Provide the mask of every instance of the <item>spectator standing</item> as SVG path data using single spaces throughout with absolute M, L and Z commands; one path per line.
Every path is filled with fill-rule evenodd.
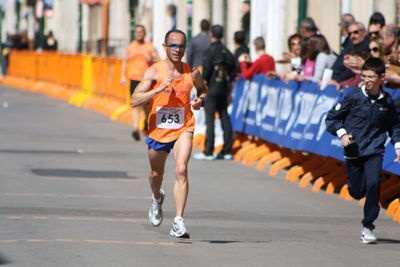
M 13 37 L 15 38 L 13 43 L 13 47 L 11 48 L 14 48 L 18 50 L 28 50 L 29 48 L 29 42 L 28 38 L 27 33 L 23 32 L 25 33 L 17 34 Z
M 201 32 L 191 40 L 187 56 L 187 62 L 191 67 L 195 67 L 200 69 L 201 71 L 202 69 L 202 63 L 204 52 L 210 47 L 211 43 L 211 39 L 209 33 L 210 27 L 210 23 L 207 19 L 203 19 L 200 24 Z
M 209 160 L 220 159 L 229 160 L 233 159 L 231 152 L 233 140 L 233 133 L 230 119 L 227 108 L 231 99 L 231 95 L 232 85 L 235 80 L 235 59 L 233 55 L 221 42 L 223 35 L 223 27 L 219 25 L 214 25 L 211 29 L 211 46 L 205 53 L 203 59 L 203 71 L 202 76 L 204 81 L 207 83 L 209 91 L 205 106 L 206 120 L 206 132 L 205 149 L 202 153 L 194 154 L 193 158 L 197 160 Z M 213 155 L 215 138 L 215 113 L 218 112 L 223 132 L 223 138 L 224 142 L 222 151 L 216 157 Z
M 245 44 L 248 44 L 250 39 L 250 24 L 251 18 L 250 20 L 251 14 L 251 1 L 249 0 L 244 0 L 242 6 L 242 10 L 243 14 L 241 20 L 242 31 L 245 33 Z
M 386 69 L 385 80 L 387 82 L 384 86 L 388 87 L 397 89 L 400 88 L 400 75 L 398 71 L 399 71 L 400 67 L 399 57 L 400 53 L 400 37 L 397 41 L 396 50 L 392 54 L 388 56 L 389 67 Z M 399 109 L 399 115 L 400 113 L 400 98 L 396 99 L 397 105 Z M 385 65 L 388 66 L 388 64 Z
M 374 38 L 370 40 L 369 47 L 370 56 L 379 58 L 384 59 L 384 50 L 379 38 Z
M 380 43 L 382 44 L 384 51 L 384 59 L 387 68 L 386 73 L 386 86 L 392 88 L 399 88 L 400 86 L 399 82 L 400 72 L 400 67 L 398 64 L 400 58 L 398 52 L 396 48 L 398 35 L 400 31 L 400 27 L 395 24 L 386 24 L 380 31 Z
M 368 27 L 368 34 L 371 39 L 374 38 L 379 38 L 380 34 L 380 30 L 381 30 L 380 24 L 370 24 Z
M 332 52 L 326 39 L 323 35 L 313 35 L 308 40 L 308 47 L 306 55 L 306 58 L 303 70 L 303 76 L 300 76 L 294 72 L 290 72 L 286 77 L 286 79 L 307 80 L 311 81 L 316 82 L 322 79 L 323 73 L 326 68 L 331 68 L 336 59 L 336 55 L 332 53 Z
M 135 89 L 139 84 L 143 74 L 149 66 L 160 60 L 159 56 L 151 41 L 145 41 L 146 32 L 144 26 L 140 25 L 135 25 L 134 39 L 130 44 L 127 50 L 125 59 L 124 59 L 122 67 L 121 82 L 123 85 L 126 83 L 126 79 L 130 79 L 130 96 L 134 93 Z M 132 136 L 136 141 L 140 140 L 139 126 L 140 122 L 140 114 L 142 110 L 145 114 L 146 118 L 145 128 L 143 134 L 147 136 L 147 128 L 146 124 L 149 111 L 147 106 L 140 106 L 142 107 L 133 109 L 133 129 Z
M 364 64 L 366 59 L 370 57 L 381 58 L 383 61 L 383 54 L 384 56 L 383 48 L 378 37 L 370 40 L 369 47 L 369 53 L 367 53 L 363 51 L 353 51 L 346 55 L 344 62 L 344 65 L 355 73 L 357 74 L 357 79 L 354 79 L 356 83 L 361 81 L 361 75 L 360 77 L 362 67 Z
M 371 16 L 369 21 L 369 25 L 374 24 L 378 24 L 379 26 L 379 28 L 383 28 L 386 24 L 385 22 L 385 18 L 382 13 L 378 12 L 374 12 Z
M 378 38 L 380 35 L 380 31 L 385 25 L 385 19 L 383 15 L 379 12 L 376 12 L 371 15 L 368 26 L 368 34 L 372 40 L 372 38 Z
M 300 33 L 304 40 L 314 35 L 319 34 L 319 31 L 314 21 L 311 17 L 307 17 L 303 19 L 300 25 Z
M 176 179 L 174 187 L 175 218 L 169 235 L 179 238 L 190 238 L 183 218 L 188 192 L 188 164 L 192 148 L 193 133 L 195 126 L 195 118 L 191 109 L 197 110 L 204 105 L 204 100 L 207 96 L 207 87 L 203 81 L 199 70 L 190 68 L 187 64 L 181 61 L 184 55 L 186 46 L 186 36 L 181 30 L 171 30 L 166 34 L 163 46 L 167 56 L 166 59 L 153 65 L 146 70 L 140 83 L 132 96 L 132 106 L 137 107 L 149 103 L 151 111 L 149 119 L 149 134 L 146 140 L 148 147 L 148 154 L 151 170 L 149 176 L 150 184 L 153 195 L 149 216 L 150 223 L 154 226 L 159 226 L 163 219 L 162 206 L 165 196 L 165 192 L 161 189 L 166 161 L 171 149 L 174 149 Z M 190 101 L 191 90 L 193 86 L 197 89 L 197 97 Z
M 239 57 L 243 54 L 249 54 L 250 52 L 249 48 L 246 43 L 245 40 L 245 35 L 244 31 L 236 31 L 234 34 L 234 42 L 235 48 L 234 53 L 236 68 L 236 74 L 239 75 L 241 71 L 240 72 L 240 68 Z
M 323 73 L 326 68 L 331 68 L 336 59 L 336 57 L 332 52 L 326 39 L 323 35 L 315 35 L 310 37 L 308 41 L 307 60 L 310 61 L 315 61 L 314 67 L 312 71 L 306 75 L 306 71 L 304 68 L 304 75 L 307 80 L 317 81 L 322 79 Z M 307 65 L 307 61 L 305 65 Z
M 308 39 L 312 36 L 320 34 L 318 29 L 313 18 L 309 17 L 306 17 L 301 21 L 300 26 L 300 34 L 302 37 L 300 45 L 300 51 L 302 63 L 302 66 L 305 62 L 305 58 L 308 48 Z
M 365 83 L 359 90 L 355 90 L 345 96 L 343 100 L 330 110 L 326 119 L 326 124 L 328 132 L 339 137 L 344 148 L 344 154 L 347 173 L 347 183 L 349 192 L 352 197 L 356 199 L 366 198 L 364 206 L 364 217 L 362 221 L 363 227 L 361 231 L 360 242 L 365 243 L 373 243 L 377 241 L 376 237 L 372 234 L 375 227 L 373 223 L 378 217 L 380 208 L 379 204 L 380 192 L 380 185 L 383 157 L 385 150 L 385 144 L 388 132 L 395 147 L 397 156 L 394 162 L 399 162 L 400 158 L 400 126 L 398 116 L 391 96 L 383 91 L 381 84 L 385 77 L 385 64 L 380 58 L 368 58 L 362 68 L 362 77 Z
M 396 42 L 400 31 L 400 27 L 395 24 L 388 24 L 383 27 L 380 31 L 380 41 L 383 46 L 384 50 L 386 56 L 391 54 L 391 53 L 395 51 Z
M 296 58 L 295 62 L 301 61 L 301 45 L 302 37 L 300 34 L 296 33 L 288 37 L 288 46 L 289 52 L 284 52 L 282 55 L 283 59 L 278 61 L 280 62 L 278 63 L 291 63 L 293 68 L 294 65 L 300 65 L 291 61 Z
M 341 50 L 345 50 L 349 51 L 352 49 L 347 46 L 353 47 L 348 33 L 349 24 L 355 22 L 354 16 L 352 14 L 346 13 L 341 16 L 341 20 L 339 24 L 340 28 L 340 32 L 343 39 L 344 37 L 344 39 L 341 45 Z
M 267 76 L 268 79 L 272 79 L 277 78 L 286 79 L 287 76 L 290 75 L 300 74 L 303 66 L 302 61 L 302 52 L 305 53 L 305 51 L 302 51 L 302 35 L 296 33 L 289 36 L 288 41 L 288 46 L 289 52 L 282 52 L 282 59 L 275 61 L 279 64 L 283 64 L 290 63 L 290 70 L 286 70 L 281 73 L 271 72 L 268 73 Z
M 6 74 L 7 76 L 7 71 L 9 63 L 9 59 L 10 49 L 11 48 L 9 43 L 7 42 L 8 43 L 3 43 L 1 46 L 1 50 L 2 64 L 1 69 L 2 73 L 1 74 L 5 76 Z
M 263 37 L 257 37 L 253 43 L 255 48 L 256 54 L 260 57 L 252 63 L 250 62 L 250 58 L 248 54 L 244 54 L 239 57 L 240 64 L 242 77 L 246 80 L 251 79 L 255 75 L 260 73 L 267 74 L 270 72 L 275 72 L 275 62 L 272 56 L 268 55 L 265 51 L 265 42 Z
M 58 43 L 56 39 L 54 38 L 52 30 L 51 32 L 50 30 L 47 36 L 46 35 L 46 40 L 44 46 L 43 45 L 43 50 L 45 50 L 56 51 L 58 48 Z
M 171 27 L 170 25 L 171 30 L 172 30 L 176 29 L 177 25 L 177 16 L 176 18 L 177 11 L 177 7 L 173 4 L 169 4 L 167 7 L 167 12 L 171 20 Z
M 345 55 L 344 60 L 344 66 L 349 69 L 353 72 L 353 76 L 350 78 L 340 83 L 339 85 L 341 88 L 346 87 L 360 87 L 363 81 L 362 80 L 361 73 L 362 67 L 366 60 L 370 57 L 370 53 L 363 50 L 352 50 L 349 54 Z

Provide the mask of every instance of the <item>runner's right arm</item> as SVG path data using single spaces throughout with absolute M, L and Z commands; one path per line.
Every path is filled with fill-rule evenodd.
M 132 96 L 131 101 L 131 106 L 134 107 L 140 106 L 146 104 L 156 95 L 161 92 L 172 83 L 172 77 L 168 76 L 164 79 L 160 86 L 151 90 L 150 90 L 157 80 L 157 70 L 155 66 L 151 66 L 144 73 L 140 82 L 136 88 Z

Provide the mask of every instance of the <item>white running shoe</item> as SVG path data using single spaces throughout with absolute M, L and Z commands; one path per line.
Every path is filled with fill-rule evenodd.
M 184 223 L 185 223 L 184 219 L 181 217 L 175 217 L 170 233 L 170 235 L 179 238 L 190 238 L 190 234 L 187 231 Z
M 152 202 L 152 204 L 150 209 L 149 212 L 149 220 L 152 225 L 156 227 L 160 225 L 162 223 L 163 217 L 162 210 L 162 206 L 165 196 L 164 190 L 160 189 L 161 199 L 160 203 L 156 203 L 153 199 Z
M 371 243 L 375 243 L 377 240 L 377 239 L 374 235 L 371 229 L 366 228 L 364 227 L 361 232 L 360 242 L 363 243 L 367 244 Z
M 213 155 L 206 155 L 202 152 L 203 153 L 198 153 L 193 155 L 193 158 L 196 160 L 206 160 L 211 161 L 215 159 L 215 156 Z
M 228 160 L 232 160 L 233 159 L 233 155 L 231 154 L 219 154 L 215 157 L 218 159 Z

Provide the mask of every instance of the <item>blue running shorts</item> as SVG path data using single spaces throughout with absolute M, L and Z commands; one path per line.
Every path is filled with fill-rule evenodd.
M 155 140 L 149 137 L 146 137 L 145 142 L 147 145 L 157 151 L 164 151 L 169 154 L 174 145 L 176 141 L 177 140 L 170 142 L 166 143 L 162 143 Z

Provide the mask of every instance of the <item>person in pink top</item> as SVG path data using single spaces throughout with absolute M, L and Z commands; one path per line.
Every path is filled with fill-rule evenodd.
M 242 54 L 239 58 L 240 65 L 242 77 L 246 80 L 251 79 L 254 75 L 262 73 L 263 74 L 267 74 L 270 72 L 275 72 L 275 62 L 272 56 L 268 55 L 265 51 L 265 42 L 263 37 L 257 37 L 253 42 L 257 55 L 260 57 L 252 63 L 250 62 L 250 58 L 248 54 Z

